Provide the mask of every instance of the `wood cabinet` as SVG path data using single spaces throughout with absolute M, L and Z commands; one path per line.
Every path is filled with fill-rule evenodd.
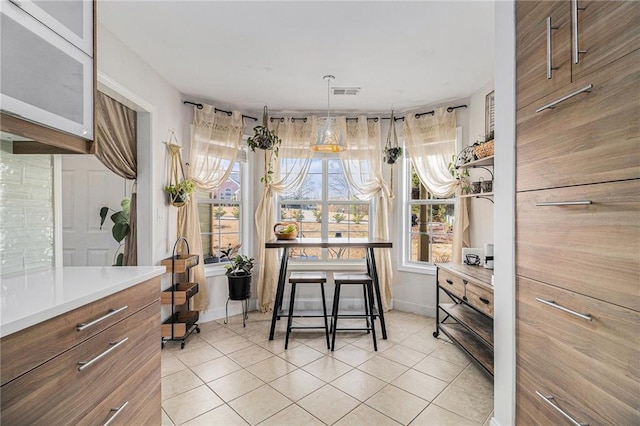
M 160 348 L 158 344 L 160 311 L 158 297 L 160 283 L 157 277 L 123 291 L 26 329 L 2 338 L 2 377 L 0 421 L 4 424 L 103 424 L 113 417 L 113 424 L 130 424 L 135 418 L 135 424 L 160 424 Z M 126 309 L 122 309 L 121 302 L 127 302 Z
M 494 308 L 493 288 L 491 284 L 492 271 L 482 267 L 451 263 L 437 264 L 437 295 L 436 330 L 433 334 L 436 339 L 441 331 L 457 345 L 490 376 L 494 375 L 493 358 L 493 314 Z M 446 295 L 445 300 L 441 300 L 441 291 Z
M 640 424 L 640 341 L 638 337 L 640 322 L 640 232 L 638 225 L 640 190 L 640 127 L 640 9 L 634 2 L 574 1 L 516 2 L 517 74 L 516 189 L 516 424 Z M 548 17 L 551 21 L 551 67 L 551 78 L 547 78 L 547 48 L 546 27 Z M 587 52 L 575 55 L 576 47 Z
M 0 96 L 3 112 L 40 125 L 65 132 L 83 140 L 93 140 L 95 75 L 94 46 L 94 1 L 75 0 L 62 2 L 22 1 L 16 3 L 3 0 L 0 15 L 1 46 L 0 51 L 1 75 Z

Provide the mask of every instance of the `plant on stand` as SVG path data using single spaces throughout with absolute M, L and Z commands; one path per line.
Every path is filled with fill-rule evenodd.
M 249 298 L 251 294 L 250 292 L 252 271 L 254 264 L 254 259 L 242 254 L 239 254 L 230 260 L 231 264 L 225 266 L 228 279 L 229 295 L 229 299 L 234 300 L 244 300 Z
M 128 198 L 124 198 L 121 202 L 121 206 L 122 210 L 116 211 L 106 206 L 101 208 L 99 214 L 101 219 L 100 224 L 100 229 L 101 229 L 110 210 L 113 214 L 109 217 L 113 223 L 112 232 L 112 236 L 119 244 L 114 255 L 114 262 L 113 266 L 123 266 L 124 253 L 119 251 L 125 244 L 124 240 L 128 235 L 130 231 L 129 219 L 130 209 L 130 204 L 131 200 Z
M 259 180 L 265 184 L 273 183 L 273 164 L 278 157 L 281 141 L 276 132 L 268 128 L 268 113 L 267 106 L 265 106 L 263 112 L 263 124 L 253 128 L 255 134 L 247 139 L 247 144 L 254 153 L 256 148 L 261 149 L 265 151 L 265 175 Z

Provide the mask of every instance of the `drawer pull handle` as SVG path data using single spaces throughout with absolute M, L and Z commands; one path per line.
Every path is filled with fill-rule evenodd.
M 490 305 L 490 301 L 489 300 L 482 297 L 479 297 L 479 300 L 483 303 L 488 305 L 489 303 Z
M 539 298 L 536 298 L 537 301 L 544 304 L 562 311 L 573 315 L 585 320 L 590 321 L 593 319 L 591 314 L 585 314 L 577 312 L 557 304 L 552 300 L 547 300 Z
M 561 206 L 570 206 L 587 205 L 591 205 L 594 203 L 590 200 L 581 200 L 579 201 L 567 201 L 545 202 L 536 202 L 536 207 Z
M 560 68 L 552 66 L 552 38 L 551 31 L 559 29 L 559 26 L 552 26 L 551 21 L 551 17 L 546 17 L 546 32 L 547 66 L 546 70 L 547 74 L 547 79 L 552 79 L 552 70 L 557 70 Z
M 575 64 L 579 64 L 579 54 L 584 54 L 588 51 L 579 49 L 579 43 L 578 20 L 578 11 L 582 11 L 586 9 L 586 7 L 578 7 L 578 0 L 572 0 L 572 15 L 573 37 L 573 59 Z
M 116 309 L 110 309 L 108 313 L 102 316 L 87 323 L 81 323 L 77 324 L 77 331 L 80 332 L 112 316 L 127 309 L 129 307 L 126 305 Z
M 576 421 L 575 419 L 568 414 L 552 401 L 555 398 L 552 396 L 545 396 L 538 391 L 536 391 L 536 394 L 561 414 L 575 426 L 589 426 L 589 423 L 584 423 Z
M 536 114 L 543 111 L 547 109 L 553 109 L 556 105 L 577 95 L 584 92 L 590 92 L 593 88 L 593 84 L 589 84 L 589 85 L 583 88 L 569 94 L 546 105 L 536 110 Z
M 120 407 L 116 408 L 112 408 L 109 413 L 112 413 L 105 423 L 104 422 L 103 426 L 108 426 L 120 413 L 128 404 L 128 401 L 125 401 Z
M 451 285 L 452 285 L 454 284 L 452 280 L 448 279 L 446 279 L 446 282 Z
M 92 359 L 88 361 L 84 362 L 82 361 L 78 362 L 78 371 L 82 371 L 90 366 L 114 350 L 125 343 L 129 339 L 126 337 L 118 342 L 109 342 L 110 347 L 106 350 Z

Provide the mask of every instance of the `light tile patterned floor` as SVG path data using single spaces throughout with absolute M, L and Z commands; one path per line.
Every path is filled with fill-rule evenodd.
M 275 340 L 268 340 L 271 315 L 251 311 L 245 329 L 240 316 L 231 317 L 228 326 L 222 320 L 200 324 L 201 333 L 190 336 L 184 349 L 176 342 L 167 342 L 162 352 L 162 389 L 163 425 L 448 425 L 488 425 L 493 409 L 493 383 L 458 348 L 446 340 L 433 338 L 435 319 L 407 313 L 392 311 L 385 314 L 389 339 L 385 341 L 378 336 L 378 351 L 374 353 L 371 336 L 362 332 L 341 332 L 337 335 L 335 352 L 327 351 L 324 333 L 313 330 L 293 330 L 288 349 L 284 350 L 285 319 L 278 321 Z

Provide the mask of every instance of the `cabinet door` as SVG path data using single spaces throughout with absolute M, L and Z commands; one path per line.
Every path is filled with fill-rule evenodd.
M 572 77 L 574 81 L 583 77 L 640 48 L 640 6 L 637 2 L 627 1 L 575 0 L 571 8 L 578 6 L 582 10 L 577 11 L 577 20 L 572 20 L 572 30 L 573 34 L 572 43 Z M 587 51 L 577 57 L 579 62 L 575 63 L 575 49 Z M 577 39 L 575 35 L 574 29 L 577 29 Z
M 637 178 L 640 174 L 640 129 L 638 122 L 640 111 L 640 49 L 588 76 L 517 111 L 516 186 L 518 191 L 523 191 Z M 557 104 L 553 109 L 538 110 L 545 106 L 592 84 L 591 93 L 581 93 Z
M 566 0 L 557 1 L 516 1 L 516 47 L 517 51 L 516 68 L 517 108 L 521 108 L 542 97 L 570 83 L 571 79 L 570 46 L 571 35 L 570 2 Z M 552 28 L 547 28 L 548 19 Z
M 91 140 L 93 136 L 93 59 L 66 41 L 22 10 L 9 3 L 3 3 L 0 19 L 0 51 L 1 75 L 0 85 L 2 110 L 28 120 Z
M 93 0 L 68 0 L 62 1 L 40 0 L 21 0 L 15 3 L 26 12 L 83 51 L 89 56 L 93 56 Z

